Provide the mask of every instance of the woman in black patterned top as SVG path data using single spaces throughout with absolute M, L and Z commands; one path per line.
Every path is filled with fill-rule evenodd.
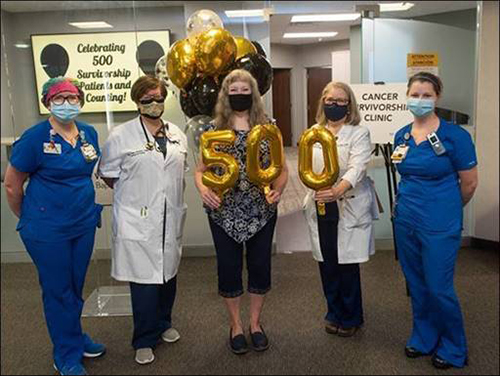
M 271 252 L 273 235 L 277 217 L 277 205 L 287 182 L 288 174 L 285 162 L 281 174 L 271 186 L 270 192 L 265 196 L 263 189 L 249 180 L 246 171 L 246 142 L 249 131 L 256 125 L 270 122 L 265 114 L 257 83 L 249 72 L 242 70 L 234 70 L 224 79 L 217 103 L 213 129 L 218 130 L 232 129 L 236 135 L 235 145 L 228 147 L 221 147 L 219 151 L 232 155 L 239 163 L 239 179 L 231 190 L 225 193 L 222 199 L 212 190 L 202 183 L 202 174 L 208 168 L 200 161 L 195 176 L 195 182 L 206 209 L 217 255 L 219 294 L 224 298 L 230 318 L 230 349 L 237 354 L 244 354 L 249 350 L 240 316 L 240 299 L 244 292 L 242 283 L 243 249 L 245 243 L 248 275 L 248 291 L 250 295 L 250 331 L 252 346 L 256 351 L 265 351 L 269 346 L 269 341 L 260 323 L 260 317 L 265 295 L 271 289 Z M 264 168 L 269 165 L 270 152 L 268 143 L 265 141 L 261 143 L 261 161 Z M 216 168 L 214 173 L 223 173 Z

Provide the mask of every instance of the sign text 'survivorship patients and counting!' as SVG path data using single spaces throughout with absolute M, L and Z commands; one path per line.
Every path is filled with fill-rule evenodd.
M 47 110 L 40 101 L 43 85 L 50 77 L 63 76 L 75 78 L 84 83 L 85 103 L 82 112 L 129 111 L 136 111 L 136 106 L 130 97 L 130 90 L 134 81 L 140 76 L 146 74 L 154 74 L 155 63 L 167 53 L 170 45 L 169 31 L 125 32 L 41 35 L 32 35 L 32 46 L 40 114 L 49 114 Z

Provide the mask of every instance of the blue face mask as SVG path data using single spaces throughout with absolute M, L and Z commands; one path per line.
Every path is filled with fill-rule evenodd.
M 74 120 L 79 114 L 81 110 L 80 104 L 72 105 L 65 101 L 62 105 L 57 105 L 52 103 L 51 106 L 50 111 L 55 118 L 63 124 L 68 123 Z
M 407 106 L 414 116 L 419 117 L 423 117 L 428 115 L 434 111 L 435 101 L 431 99 L 408 98 L 407 102 Z

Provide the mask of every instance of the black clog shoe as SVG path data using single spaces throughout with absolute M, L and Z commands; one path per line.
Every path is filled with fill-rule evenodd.
M 252 333 L 250 328 L 250 330 L 252 345 L 253 349 L 258 352 L 267 350 L 269 347 L 269 341 L 262 327 L 260 325 L 261 331 L 255 332 Z

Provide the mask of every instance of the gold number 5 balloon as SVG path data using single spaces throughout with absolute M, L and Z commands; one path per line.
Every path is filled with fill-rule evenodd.
M 283 168 L 283 149 L 282 136 L 278 127 L 273 124 L 264 124 L 253 127 L 248 136 L 247 141 L 247 158 L 246 165 L 248 178 L 253 182 L 264 187 L 264 193 L 267 194 L 270 190 L 270 184 L 279 177 Z M 260 164 L 260 148 L 261 142 L 266 139 L 270 142 L 270 165 L 264 170 Z
M 338 177 L 339 173 L 338 157 L 336 143 L 335 139 L 331 132 L 324 127 L 320 126 L 314 126 L 303 133 L 299 142 L 299 176 L 302 182 L 308 187 L 315 190 L 319 190 L 323 188 L 330 187 L 334 184 Z M 313 171 L 313 144 L 320 143 L 322 147 L 324 166 L 323 170 L 319 175 Z M 325 203 L 318 203 L 318 215 L 326 215 Z
M 239 167 L 237 162 L 233 156 L 215 150 L 215 146 L 226 145 L 230 145 L 234 144 L 236 137 L 233 131 L 229 130 L 221 131 L 209 131 L 202 134 L 200 140 L 200 146 L 202 153 L 202 159 L 203 163 L 207 168 L 216 167 L 222 167 L 225 173 L 221 176 L 208 169 L 202 174 L 202 181 L 204 185 L 213 189 L 221 196 L 228 190 L 234 186 L 239 176 Z

